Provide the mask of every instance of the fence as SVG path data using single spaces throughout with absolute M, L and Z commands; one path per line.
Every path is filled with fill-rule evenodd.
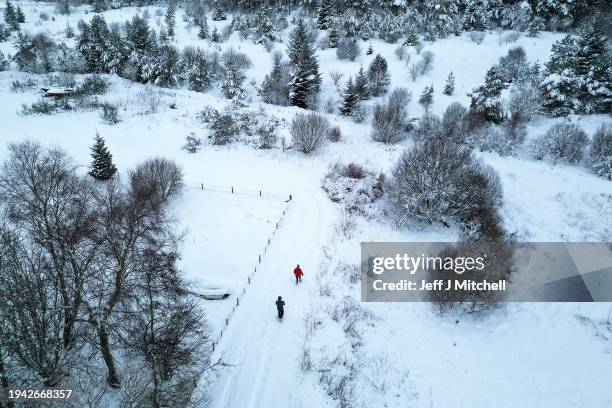
M 212 350 L 214 351 L 221 340 L 225 331 L 229 324 L 236 310 L 240 305 L 240 301 L 244 296 L 248 287 L 252 282 L 265 255 L 282 223 L 287 211 L 292 203 L 293 198 L 291 193 L 286 196 L 274 193 L 269 193 L 262 190 L 256 190 L 245 188 L 230 186 L 217 186 L 200 183 L 199 188 L 203 191 L 210 191 L 222 193 L 258 196 L 264 198 L 283 199 L 286 204 L 279 219 L 276 222 L 271 234 L 267 239 L 265 245 L 259 254 L 255 265 L 251 270 L 243 287 L 237 292 L 235 302 L 229 314 L 225 317 L 223 325 L 219 333 L 214 339 L 212 343 Z

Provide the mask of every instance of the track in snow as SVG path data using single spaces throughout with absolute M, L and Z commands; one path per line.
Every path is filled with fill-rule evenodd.
M 299 388 L 298 373 L 298 359 L 303 340 L 303 315 L 308 309 L 311 289 L 315 286 L 315 277 L 319 262 L 320 249 L 327 237 L 327 228 L 331 215 L 332 207 L 323 194 L 319 191 L 304 191 L 296 197 L 275 237 L 241 303 L 225 332 L 215 352 L 214 360 L 222 355 L 224 361 L 235 366 L 226 369 L 212 387 L 212 406 L 217 408 L 296 407 L 308 407 L 308 401 L 300 401 L 293 392 Z M 277 319 L 275 302 L 279 294 L 286 301 L 285 314 L 282 322 Z M 301 283 L 297 286 L 292 271 L 298 262 L 305 274 Z

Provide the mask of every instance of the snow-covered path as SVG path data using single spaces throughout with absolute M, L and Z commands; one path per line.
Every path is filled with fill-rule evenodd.
M 309 305 L 309 292 L 314 286 L 321 245 L 326 242 L 332 207 L 318 188 L 309 192 L 308 188 L 295 197 L 256 274 L 228 327 L 216 351 L 215 359 L 222 355 L 225 362 L 236 365 L 227 369 L 212 387 L 213 408 L 235 407 L 247 408 L 262 407 L 305 407 L 309 405 L 307 401 L 301 401 L 293 393 L 299 388 L 298 367 L 298 357 L 302 348 L 303 316 Z M 286 301 L 285 316 L 282 322 L 277 319 L 275 301 L 279 294 Z M 300 263 L 305 275 L 301 284 L 296 286 L 292 271 L 296 264 Z

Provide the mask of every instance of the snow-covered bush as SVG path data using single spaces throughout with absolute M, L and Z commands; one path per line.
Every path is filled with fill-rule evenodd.
M 547 132 L 534 140 L 532 147 L 532 151 L 535 158 L 542 159 L 548 156 L 555 161 L 560 160 L 571 163 L 578 162 L 582 159 L 584 151 L 588 143 L 588 138 L 585 132 L 578 126 L 574 124 L 558 123 L 549 128 Z
M 418 65 L 420 72 L 421 75 L 424 75 L 431 71 L 433 68 L 434 53 L 430 51 L 426 50 L 428 51 L 423 51 L 421 54 L 421 60 Z
M 273 57 L 273 67 L 271 73 L 264 78 L 259 93 L 263 101 L 267 103 L 283 106 L 288 106 L 290 103 L 289 94 L 290 96 L 290 90 L 291 74 L 289 64 L 282 61 L 282 53 L 276 52 Z
M 120 119 L 118 113 L 118 108 L 116 105 L 109 103 L 101 103 L 100 106 L 102 110 L 100 114 L 101 119 L 108 124 L 113 125 L 119 123 Z
M 396 143 L 404 138 L 408 129 L 408 116 L 406 108 L 411 98 L 410 92 L 404 88 L 398 88 L 392 92 L 387 103 L 375 105 L 373 113 L 372 126 L 373 126 L 372 139 L 379 142 L 386 143 Z
M 473 31 L 469 33 L 469 37 L 471 41 L 479 45 L 482 43 L 486 35 L 487 34 L 483 31 Z
M 138 196 L 144 198 L 153 198 L 161 201 L 165 201 L 172 196 L 180 194 L 184 186 L 183 176 L 183 172 L 180 166 L 174 161 L 158 157 L 146 161 L 140 164 L 133 170 L 129 174 L 130 185 L 133 192 Z
M 417 141 L 423 141 L 433 139 L 441 138 L 444 134 L 444 130 L 441 119 L 437 115 L 429 114 L 424 114 L 419 120 L 415 129 L 412 134 L 413 138 Z
M 467 142 L 471 147 L 477 148 L 482 151 L 495 152 L 503 156 L 508 156 L 514 154 L 517 146 L 521 144 L 524 140 L 526 135 L 525 129 L 523 124 L 519 122 L 514 122 L 506 121 L 503 126 L 491 125 L 485 126 L 477 130 L 469 135 Z
M 513 86 L 510 91 L 510 97 L 507 104 L 507 108 L 511 116 L 522 122 L 526 122 L 530 120 L 533 114 L 537 113 L 541 106 L 541 100 L 538 89 L 528 84 L 523 83 L 515 86 Z
M 458 102 L 453 102 L 448 106 L 443 115 L 442 120 L 442 130 L 444 135 L 455 143 L 460 144 L 465 143 L 468 133 L 468 109 Z
M 375 201 L 383 195 L 383 190 L 384 176 L 381 174 L 377 175 L 373 172 L 356 163 L 352 163 L 345 165 L 338 162 L 331 164 L 326 174 L 323 179 L 322 188 L 333 202 L 341 203 L 347 211 L 365 214 L 369 212 L 367 206 Z
M 612 179 L 612 126 L 608 125 L 603 125 L 597 129 L 592 139 L 589 155 L 591 160 L 591 165 L 596 174 L 611 181 Z
M 530 74 L 530 67 L 527 62 L 525 50 L 519 46 L 510 49 L 506 56 L 501 57 L 498 64 L 499 72 L 506 83 L 521 82 Z
M 514 269 L 513 255 L 514 248 L 512 243 L 503 239 L 478 239 L 474 240 L 463 240 L 455 245 L 447 247 L 437 255 L 443 258 L 448 257 L 456 259 L 461 259 L 485 257 L 484 268 L 471 270 L 469 274 L 458 274 L 452 269 L 445 269 L 441 267 L 432 268 L 428 272 L 427 280 L 431 282 L 440 279 L 444 281 L 463 281 L 467 279 L 480 282 L 485 280 L 491 282 L 510 279 Z M 478 316 L 497 307 L 504 298 L 504 292 L 497 290 L 451 290 L 430 291 L 429 295 L 441 314 L 449 310 L 460 306 L 467 312 Z
M 392 176 L 386 185 L 385 190 L 388 194 L 390 207 L 395 214 L 397 225 L 401 226 L 411 218 L 430 223 L 439 222 L 447 225 L 454 220 L 464 227 L 472 229 L 474 225 L 480 223 L 480 216 L 487 211 L 494 210 L 501 204 L 502 192 L 499 178 L 494 170 L 473 156 L 469 149 L 439 138 L 432 138 L 420 143 L 403 153 L 392 171 Z
M 338 59 L 342 60 L 346 59 L 350 61 L 354 61 L 359 55 L 361 51 L 357 41 L 353 38 L 345 37 L 340 40 L 336 52 Z
M 191 153 L 195 153 L 199 150 L 200 150 L 202 144 L 202 140 L 196 136 L 195 132 L 190 132 L 186 137 L 186 142 L 183 146 L 182 148 L 188 152 Z
M 77 94 L 82 95 L 98 95 L 106 93 L 108 89 L 109 85 L 109 81 L 98 75 L 92 75 L 84 78 L 83 82 L 78 86 L 76 90 Z
M 335 142 L 333 143 L 340 142 L 342 139 L 342 134 L 340 128 L 337 126 L 332 126 L 334 127 L 330 127 L 327 133 L 327 137 L 330 142 Z
M 306 154 L 310 154 L 323 144 L 329 127 L 329 121 L 324 117 L 314 112 L 307 114 L 296 114 L 292 122 L 290 131 L 293 141 L 295 147 Z
M 278 141 L 278 137 L 276 131 L 276 124 L 272 122 L 267 122 L 260 125 L 257 129 L 256 133 L 259 139 L 259 149 L 270 149 L 274 147 Z
M 240 133 L 240 128 L 238 123 L 234 120 L 234 116 L 231 112 L 227 111 L 222 113 L 216 112 L 213 115 L 211 119 L 210 126 L 212 143 L 216 145 L 223 145 L 231 143 Z

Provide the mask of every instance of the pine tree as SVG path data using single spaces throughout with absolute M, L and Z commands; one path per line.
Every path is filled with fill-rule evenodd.
M 95 142 L 91 150 L 92 164 L 91 162 L 89 174 L 97 180 L 108 180 L 118 171 L 112 161 L 112 156 L 106 147 L 104 139 L 96 132 Z
M 216 27 L 214 27 L 211 36 L 211 41 L 217 43 L 218 43 L 221 41 L 220 36 L 218 32 Z
M 355 108 L 359 101 L 359 97 L 356 92 L 355 87 L 353 81 L 351 77 L 349 77 L 343 95 L 343 100 L 340 107 L 339 106 L 339 111 L 342 116 L 351 116 Z
M 217 7 L 214 11 L 212 16 L 212 20 L 215 21 L 221 21 L 226 20 L 226 16 L 225 13 L 223 9 L 219 7 Z
M 169 38 L 167 32 L 163 26 L 160 28 L 158 40 L 160 44 L 164 45 L 168 44 L 169 40 Z
M 403 43 L 403 45 L 408 46 L 417 46 L 420 42 L 420 40 L 416 30 L 411 26 L 408 30 L 406 38 Z
M 377 54 L 368 69 L 368 76 L 370 91 L 373 96 L 378 96 L 387 92 L 390 82 L 390 76 L 388 70 L 388 65 L 386 60 L 379 54 Z
M 366 55 L 369 55 L 373 54 L 373 48 L 371 44 L 370 43 L 366 51 Z
M 165 17 L 165 22 L 167 29 L 167 34 L 169 38 L 174 38 L 175 36 L 175 32 L 176 18 L 175 16 L 176 12 L 176 8 L 175 4 L 172 0 L 168 5 Z
M 256 21 L 255 25 L 254 42 L 259 44 L 268 42 L 274 40 L 275 36 L 275 29 L 270 18 L 271 13 L 269 8 L 265 6 L 262 6 L 257 14 L 255 21 Z
M 612 64 L 612 56 L 608 47 L 606 37 L 594 26 L 589 26 L 582 34 L 577 44 L 577 49 L 575 60 L 575 71 L 582 81 L 582 91 L 580 96 L 586 108 L 586 112 L 612 112 L 612 70 L 609 69 Z
M 340 40 L 340 34 L 338 29 L 337 24 L 332 24 L 329 30 L 328 37 L 328 47 L 331 48 L 337 48 Z
M 75 33 L 73 29 L 69 23 L 67 23 L 65 31 L 65 37 L 69 39 L 74 37 L 75 35 Z
M 419 103 L 424 109 L 426 113 L 429 112 L 429 108 L 430 108 L 433 102 L 433 100 L 434 90 L 433 85 L 431 85 L 427 87 L 426 86 L 419 98 Z
M 12 3 L 8 0 L 6 0 L 4 14 L 4 19 L 6 23 L 9 27 L 10 29 L 15 30 L 19 29 L 19 23 L 17 18 L 16 11 Z
M 318 67 L 318 62 L 315 53 L 315 47 L 314 40 L 308 31 L 303 20 L 299 19 L 294 30 L 291 32 L 289 40 L 288 53 L 292 68 L 292 75 L 290 99 L 292 105 L 304 108 L 312 108 L 315 106 L 318 93 L 320 89 L 321 80 Z
M 200 27 L 198 33 L 198 37 L 201 39 L 207 39 L 209 35 L 208 31 L 208 27 L 207 20 L 204 16 L 200 24 Z
M 333 20 L 333 16 L 335 7 L 333 0 L 322 0 L 318 10 L 318 29 L 325 30 L 330 28 L 332 24 Z
M 271 73 L 267 75 L 262 83 L 259 93 L 263 101 L 267 103 L 283 106 L 289 106 L 290 85 L 291 77 L 288 66 L 282 62 L 282 54 L 278 52 L 273 55 L 273 67 Z
M 364 100 L 368 99 L 370 94 L 369 89 L 368 82 L 368 78 L 365 71 L 361 65 L 360 68 L 355 78 L 354 86 L 355 92 L 359 100 Z
M 1 50 L 0 53 L 0 72 L 4 71 L 8 68 L 9 64 L 9 62 L 8 60 L 2 52 Z
M 22 8 L 18 5 L 15 12 L 15 16 L 17 23 L 25 23 L 25 15 L 23 12 Z
M 447 78 L 445 86 L 443 92 L 445 95 L 449 95 L 449 96 L 453 95 L 455 88 L 455 78 L 453 72 L 451 71 Z
M 164 45 L 159 48 L 157 55 L 153 76 L 148 79 L 155 84 L 164 87 L 176 87 L 178 84 L 178 79 L 180 67 L 179 63 L 180 59 L 178 50 L 173 45 Z
M 468 94 L 471 99 L 470 109 L 474 112 L 481 114 L 488 121 L 495 123 L 501 123 L 503 119 L 503 113 L 500 99 L 501 93 L 505 89 L 505 84 L 497 66 L 494 66 L 487 71 L 484 85 L 478 87 Z

